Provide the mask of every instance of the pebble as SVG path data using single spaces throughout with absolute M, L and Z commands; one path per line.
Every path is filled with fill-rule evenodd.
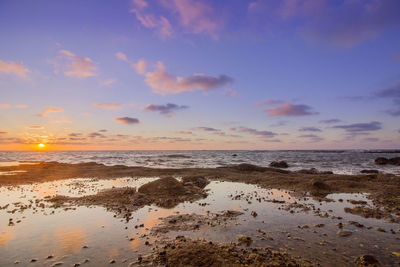
M 338 231 L 337 234 L 338 235 L 342 237 L 346 237 L 352 235 L 353 232 L 349 230 L 342 229 Z

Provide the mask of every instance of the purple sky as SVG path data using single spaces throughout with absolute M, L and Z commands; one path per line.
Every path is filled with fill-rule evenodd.
M 49 0 L 23 1 L 3 0 L 0 5 L 0 150 L 31 150 L 39 143 L 46 143 L 48 149 L 60 150 L 87 149 L 349 149 L 400 148 L 400 1 L 396 0 L 281 0 L 248 1 L 140 0 L 108 1 Z

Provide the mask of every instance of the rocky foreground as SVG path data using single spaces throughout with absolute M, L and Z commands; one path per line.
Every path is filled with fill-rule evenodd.
M 370 197 L 377 208 L 373 210 L 361 206 L 357 209 L 348 211 L 365 217 L 384 218 L 393 222 L 400 222 L 400 177 L 393 174 L 371 173 L 356 175 L 343 175 L 319 172 L 315 169 L 297 171 L 293 172 L 278 168 L 257 166 L 249 164 L 244 164 L 214 168 L 198 168 L 164 169 L 137 167 L 130 167 L 121 165 L 111 166 L 95 163 L 67 164 L 52 162 L 42 162 L 34 165 L 29 164 L 10 167 L 0 167 L 0 172 L 21 171 L 10 175 L 0 175 L 0 185 L 14 185 L 74 178 L 95 178 L 105 179 L 119 177 L 181 177 L 188 179 L 198 178 L 255 184 L 265 188 L 278 188 L 292 190 L 301 195 L 310 194 L 317 198 L 322 198 L 331 193 L 357 193 L 361 192 L 370 193 Z M 176 199 L 167 200 L 167 205 L 173 205 Z M 187 185 L 184 190 L 191 190 Z M 178 185 L 180 191 L 184 188 Z M 146 202 L 158 201 L 153 199 Z M 97 198 L 90 200 L 95 202 Z

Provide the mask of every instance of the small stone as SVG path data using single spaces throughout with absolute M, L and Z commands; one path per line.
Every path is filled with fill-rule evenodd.
M 37 262 L 39 260 L 36 258 L 32 258 L 30 262 Z
M 357 266 L 378 266 L 379 264 L 378 260 L 373 256 L 371 255 L 364 255 L 357 258 L 356 262 Z
M 342 237 L 346 237 L 352 235 L 353 232 L 349 230 L 341 229 L 337 232 L 337 236 L 338 235 Z
M 113 259 L 112 258 L 109 262 L 110 264 L 114 264 L 116 261 Z

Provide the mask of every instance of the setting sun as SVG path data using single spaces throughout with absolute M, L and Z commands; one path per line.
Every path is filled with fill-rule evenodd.
M 45 146 L 45 144 L 41 143 L 37 145 L 39 148 L 44 148 Z

